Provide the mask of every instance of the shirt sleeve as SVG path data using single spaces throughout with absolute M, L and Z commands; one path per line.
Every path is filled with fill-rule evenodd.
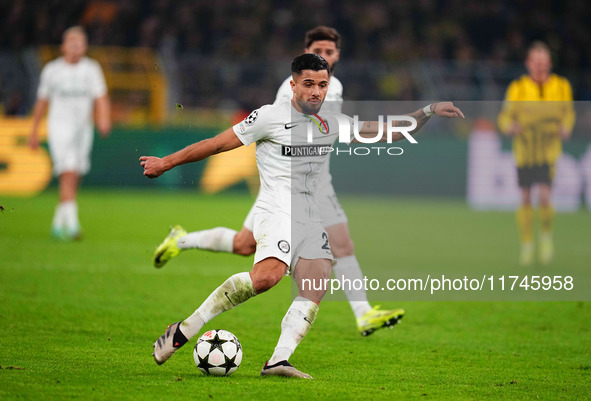
M 513 81 L 509 86 L 506 93 L 501 112 L 498 117 L 498 121 L 497 121 L 499 128 L 502 133 L 507 134 L 509 131 L 513 123 L 515 114 L 515 101 L 519 100 L 519 96 L 518 94 L 519 90 L 517 81 Z
M 269 106 L 264 106 L 253 111 L 241 122 L 233 126 L 234 133 L 245 146 L 251 145 L 249 144 L 268 138 L 270 133 L 268 121 L 270 116 L 269 109 L 268 111 Z
M 291 100 L 293 96 L 293 91 L 292 91 L 290 82 L 292 77 L 288 77 L 280 86 L 276 95 L 276 98 L 273 104 L 276 104 Z
M 42 70 L 40 78 L 39 86 L 37 92 L 37 98 L 40 99 L 49 99 L 50 85 L 49 79 L 50 71 L 49 65 L 46 65 Z
M 91 92 L 94 99 L 101 97 L 107 93 L 107 89 L 103 73 L 101 68 L 98 62 L 93 61 L 91 71 L 92 71 L 91 80 Z
M 335 101 L 342 104 L 343 102 L 343 86 L 341 82 L 335 77 L 332 78 L 336 81 L 334 82 L 335 88 Z
M 564 94 L 564 100 L 563 104 L 564 110 L 562 123 L 567 130 L 572 131 L 575 124 L 576 114 L 574 108 L 572 90 L 571 86 L 569 82 L 566 78 L 562 78 L 562 82 Z

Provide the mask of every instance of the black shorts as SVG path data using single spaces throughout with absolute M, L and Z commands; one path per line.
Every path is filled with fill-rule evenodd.
M 551 185 L 554 171 L 554 165 L 544 164 L 539 166 L 527 167 L 517 167 L 518 175 L 518 183 L 520 187 L 530 187 L 534 184 L 546 184 Z

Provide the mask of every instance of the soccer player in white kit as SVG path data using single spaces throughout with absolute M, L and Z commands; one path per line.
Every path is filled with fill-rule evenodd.
M 39 145 L 38 127 L 49 105 L 48 126 L 48 140 L 54 173 L 59 179 L 59 192 L 60 200 L 54 215 L 51 232 L 54 237 L 66 240 L 81 238 L 81 234 L 76 197 L 81 175 L 85 175 L 90 170 L 90 156 L 93 139 L 93 114 L 95 106 L 97 118 L 96 124 L 100 134 L 105 138 L 111 130 L 110 113 L 110 104 L 107 93 L 107 89 L 100 65 L 95 61 L 86 57 L 87 45 L 87 38 L 83 28 L 76 26 L 65 30 L 61 48 L 63 56 L 48 63 L 42 70 L 33 117 L 33 126 L 28 145 L 35 150 Z
M 332 146 L 342 127 L 340 121 L 345 120 L 345 133 L 349 142 L 352 138 L 353 119 L 339 113 L 319 111 L 327 92 L 329 81 L 329 64 L 321 57 L 314 54 L 305 54 L 295 58 L 292 64 L 292 101 L 262 107 L 254 111 L 242 122 L 214 137 L 189 146 L 182 150 L 163 158 L 145 156 L 139 157 L 146 177 L 155 178 L 178 165 L 202 160 L 212 155 L 256 142 L 257 165 L 261 180 L 259 200 L 255 204 L 253 233 L 257 244 L 252 272 L 237 273 L 229 278 L 209 296 L 193 314 L 183 321 L 170 324 L 166 331 L 154 344 L 154 359 L 159 364 L 164 363 L 182 346 L 198 333 L 205 324 L 218 315 L 273 287 L 289 269 L 300 290 L 282 321 L 280 338 L 272 356 L 263 367 L 261 374 L 307 378 L 312 377 L 294 368 L 288 360 L 315 320 L 320 302 L 327 287 L 305 285 L 305 279 L 317 283 L 330 279 L 333 259 L 316 199 L 316 189 Z M 433 114 L 450 117 L 464 116 L 450 103 L 429 105 L 430 114 L 420 109 L 417 113 L 415 133 Z M 313 115 L 326 129 L 312 129 L 313 135 L 311 144 L 305 132 L 308 120 Z M 376 122 L 363 122 L 360 134 L 375 137 L 379 130 Z M 402 135 L 398 133 L 392 140 L 402 139 Z M 337 119 L 327 125 L 323 120 Z M 327 127 L 339 127 L 332 130 Z
M 250 255 L 255 252 L 256 244 L 253 233 L 254 213 L 258 197 L 248 214 L 240 232 L 224 227 L 188 233 L 180 226 L 173 227 L 169 235 L 157 249 L 155 253 L 155 266 L 159 268 L 183 249 L 201 249 L 234 253 L 242 255 Z M 349 233 L 347 217 L 339 202 L 333 187 L 328 161 L 323 167 L 324 171 L 320 176 L 321 181 L 318 187 L 318 198 L 323 224 L 328 234 L 331 248 L 337 262 L 334 267 L 335 277 L 357 282 L 363 281 L 364 277 L 354 252 L 354 245 Z M 319 26 L 305 33 L 305 52 L 321 55 L 329 64 L 331 69 L 330 83 L 323 108 L 341 113 L 343 100 L 343 85 L 331 72 L 340 57 L 341 37 L 334 28 Z M 371 307 L 365 290 L 345 289 L 345 293 L 355 316 L 358 330 L 364 337 L 383 327 L 392 327 L 404 316 L 404 309 L 382 310 L 377 307 Z M 275 104 L 291 99 L 293 94 L 290 83 L 292 77 L 287 77 L 276 94 Z

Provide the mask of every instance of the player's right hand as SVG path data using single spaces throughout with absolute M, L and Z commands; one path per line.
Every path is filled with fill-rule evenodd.
M 34 150 L 38 149 L 39 145 L 39 137 L 35 134 L 31 134 L 28 139 L 28 144 L 29 148 Z
M 164 165 L 163 159 L 157 157 L 149 156 L 141 156 L 139 160 L 140 160 L 140 164 L 144 169 L 144 175 L 149 178 L 157 178 L 167 170 Z
M 453 118 L 465 118 L 463 112 L 458 108 L 454 106 L 452 102 L 438 102 L 434 104 L 433 113 L 438 116 L 442 117 Z
M 521 134 L 521 133 L 523 130 L 522 126 L 516 121 L 514 121 L 511 126 L 508 132 L 509 135 L 514 136 Z

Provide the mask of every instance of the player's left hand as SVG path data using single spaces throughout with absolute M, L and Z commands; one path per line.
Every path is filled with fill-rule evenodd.
M 455 107 L 452 102 L 439 102 L 434 105 L 433 110 L 434 114 L 441 117 L 454 118 L 460 117 L 465 118 L 464 114 L 462 112 L 459 108 Z
M 565 126 L 561 124 L 559 130 L 559 134 L 560 138 L 562 141 L 566 141 L 570 139 L 571 133 Z
M 163 160 L 161 158 L 150 156 L 141 156 L 139 160 L 140 160 L 140 164 L 144 169 L 144 175 L 149 178 L 156 178 L 163 174 L 167 169 L 165 168 Z

